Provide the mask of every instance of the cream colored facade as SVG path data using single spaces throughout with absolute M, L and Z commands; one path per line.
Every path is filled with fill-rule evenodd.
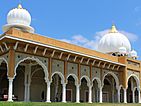
M 141 67 L 140 69 L 141 62 L 124 56 L 119 57 L 101 53 L 74 45 L 59 41 L 50 38 L 46 38 L 36 34 L 27 33 L 15 28 L 11 28 L 8 32 L 4 33 L 1 37 L 0 43 L 1 51 L 0 50 L 1 58 L 0 56 L 1 64 L 1 69 L 0 73 L 1 77 L 1 88 L 0 86 L 1 95 L 6 89 L 8 92 L 8 101 L 12 101 L 12 95 L 15 95 L 18 99 L 18 101 L 39 101 L 54 102 L 58 101 L 67 102 L 90 102 L 88 103 L 97 102 L 125 102 L 140 102 L 140 91 Z
M 71 44 L 50 38 L 39 35 L 34 33 L 34 29 L 30 25 L 31 21 L 31 17 L 27 10 L 23 9 L 21 5 L 19 5 L 18 8 L 11 10 L 8 15 L 8 24 L 4 25 L 3 29 L 4 33 L 0 37 L 0 94 L 1 100 L 16 101 L 34 101 L 57 102 L 78 102 L 76 103 L 85 102 L 90 102 L 88 103 L 97 102 L 108 102 L 129 103 L 133 102 L 140 103 L 141 101 L 140 97 L 141 83 L 141 61 L 136 60 L 137 54 L 135 51 L 131 51 L 132 56 L 127 56 L 125 47 L 116 48 L 115 54 L 98 52 L 99 51 L 92 50 Z M 108 37 L 112 36 L 117 37 L 119 34 L 122 40 L 123 35 L 118 33 L 114 25 L 108 35 Z M 130 49 L 130 45 L 128 39 L 124 37 L 127 42 L 128 52 Z M 121 45 L 118 41 L 116 45 L 117 47 Z M 109 49 L 106 48 L 107 51 L 111 51 L 113 47 Z M 119 53 L 124 53 L 120 56 Z M 120 52 L 117 53 L 118 48 Z M 116 36 L 112 35 L 116 33 Z

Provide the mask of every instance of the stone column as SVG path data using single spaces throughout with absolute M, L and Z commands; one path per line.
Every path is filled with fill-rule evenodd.
M 132 100 L 134 104 L 135 102 L 135 90 L 133 88 L 132 93 Z
M 141 102 L 141 98 L 140 95 L 141 97 L 140 92 L 140 88 L 138 88 L 138 100 L 140 104 Z
M 118 90 L 118 96 L 117 94 L 118 98 L 118 103 L 120 103 L 120 87 Z
M 30 84 L 31 83 L 27 84 L 27 102 L 31 101 L 30 100 Z
M 30 84 L 25 84 L 25 88 L 24 99 L 25 102 L 29 102 L 30 100 Z
M 76 103 L 80 103 L 80 85 L 76 85 Z
M 99 102 L 102 103 L 102 87 L 99 88 L 100 93 L 99 91 L 100 95 L 99 93 L 100 97 L 99 95 L 100 99 L 99 97 Z
M 50 84 L 52 84 L 48 81 L 46 81 L 47 85 L 47 91 L 46 98 L 46 102 L 50 102 L 48 103 L 52 102 L 50 100 Z
M 63 90 L 62 97 L 62 102 L 66 103 L 66 84 L 61 85 L 63 86 Z
M 127 103 L 127 95 L 126 88 L 124 88 L 124 103 Z
M 27 84 L 25 84 L 24 96 L 24 100 L 26 103 L 27 99 Z
M 92 103 L 92 86 L 89 86 L 89 98 L 88 102 L 91 103 Z
M 31 71 L 31 65 L 29 64 L 25 66 L 25 82 L 24 80 L 25 85 L 24 83 L 25 87 L 24 100 L 25 102 L 29 102 L 30 100 L 30 89 L 31 77 L 30 79 Z
M 8 97 L 8 101 L 13 102 L 12 98 L 13 92 L 13 78 L 8 78 L 9 80 L 9 84 Z
M 9 45 L 9 49 L 8 58 L 8 77 L 9 83 L 8 96 L 8 101 L 14 101 L 12 100 L 13 88 L 13 81 L 15 74 L 15 50 L 13 49 L 13 45 L 11 45 L 13 44 Z

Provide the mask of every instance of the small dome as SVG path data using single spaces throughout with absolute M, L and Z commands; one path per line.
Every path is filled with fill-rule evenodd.
M 10 10 L 7 16 L 7 25 L 5 25 L 3 26 L 3 30 L 4 32 L 8 30 L 9 28 L 14 27 L 15 27 L 25 30 L 25 31 L 34 32 L 34 30 L 31 26 L 30 28 L 31 20 L 31 16 L 29 12 L 25 9 L 23 9 L 21 4 L 19 4 L 17 8 Z
M 30 26 L 31 22 L 31 16 L 27 10 L 22 8 L 22 7 L 19 3 L 18 8 L 13 9 L 8 13 L 7 18 L 7 23 L 10 24 L 21 24 L 25 25 Z
M 114 53 L 119 52 L 119 48 L 123 46 L 124 47 L 125 47 L 127 52 L 129 52 L 131 49 L 131 45 L 128 39 L 125 35 L 122 34 L 117 31 L 115 26 L 113 24 L 112 27 L 110 31 L 108 32 L 110 33 L 108 33 L 103 36 L 98 44 L 98 50 L 104 53 Z
M 126 47 L 122 47 L 124 46 L 120 47 L 119 48 L 119 53 L 122 54 L 126 54 L 127 52 Z
M 130 56 L 133 57 L 138 57 L 137 52 L 134 50 L 133 49 L 130 53 Z

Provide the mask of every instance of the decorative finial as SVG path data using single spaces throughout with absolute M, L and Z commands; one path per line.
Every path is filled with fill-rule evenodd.
M 19 4 L 18 7 L 18 9 L 23 9 L 21 4 Z
M 108 32 L 113 33 L 117 33 L 118 32 L 115 25 L 113 23 L 111 30 Z

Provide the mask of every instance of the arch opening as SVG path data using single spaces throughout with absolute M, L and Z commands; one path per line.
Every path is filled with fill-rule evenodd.
M 118 83 L 113 75 L 109 74 L 108 74 L 104 76 L 103 83 L 104 84 L 103 87 L 102 91 L 103 95 L 103 99 L 102 97 L 103 101 L 104 102 L 117 102 L 118 100 L 118 95 L 117 88 L 118 84 L 116 83 Z
M 89 88 L 88 87 L 89 83 L 87 78 L 86 77 L 82 77 L 81 79 L 80 92 L 80 102 L 88 102 L 89 96 Z
M 100 93 L 99 88 L 98 81 L 96 79 L 94 80 L 93 81 L 92 94 L 92 102 L 99 102 L 99 91 Z
M 76 102 L 76 83 L 75 85 L 76 81 L 72 75 L 71 75 L 67 78 L 67 82 L 66 89 L 67 87 L 66 92 L 66 101 L 69 102 Z
M 26 101 L 26 102 L 30 101 L 34 101 L 38 102 L 41 101 L 45 101 L 46 93 L 46 84 L 45 79 L 48 79 L 48 73 L 46 67 L 40 60 L 34 58 L 30 58 L 28 57 L 18 62 L 15 68 L 15 77 L 13 85 L 14 85 L 13 90 L 14 90 L 13 94 L 17 96 L 17 100 L 20 101 Z
M 137 77 L 138 76 L 132 75 L 130 77 L 129 75 L 127 82 L 128 80 L 127 85 L 128 83 L 127 92 L 127 101 L 128 103 L 132 103 L 139 102 L 138 97 L 138 96 L 140 92 L 139 93 L 137 89 L 139 88 L 139 81 Z
M 52 103 L 53 102 L 61 102 L 62 100 L 62 85 L 64 81 L 63 76 L 59 75 L 61 74 L 55 73 L 53 75 L 52 73 L 51 82 L 51 99 L 50 97 Z
M 7 101 L 8 97 L 8 63 L 7 62 L 4 58 L 0 58 L 0 101 Z M 5 97 L 6 97 L 6 98 L 5 99 Z

